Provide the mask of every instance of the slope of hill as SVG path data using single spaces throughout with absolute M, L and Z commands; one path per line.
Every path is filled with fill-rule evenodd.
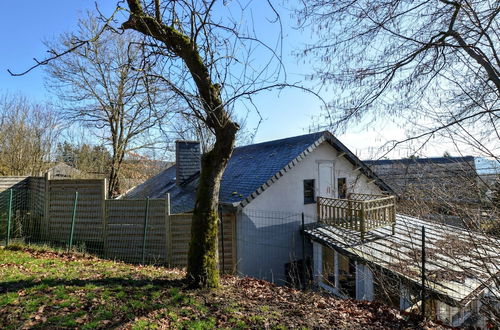
M 60 252 L 53 250 L 19 246 L 0 249 L 0 328 L 6 329 L 31 328 L 79 328 L 83 329 L 106 328 L 140 329 L 161 328 L 203 329 L 236 328 L 270 328 L 274 329 L 293 328 L 363 328 L 367 329 L 438 328 L 442 327 L 431 322 L 419 323 L 418 316 L 401 313 L 379 303 L 337 299 L 312 292 L 303 292 L 254 279 L 224 275 L 221 288 L 213 291 L 197 290 L 188 290 L 183 279 L 184 274 L 182 270 L 150 266 L 130 265 L 119 262 L 103 260 L 83 254 Z

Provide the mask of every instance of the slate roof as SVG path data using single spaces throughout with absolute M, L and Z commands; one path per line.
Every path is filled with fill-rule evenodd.
M 442 164 L 459 163 L 474 162 L 474 156 L 453 157 L 440 157 L 418 158 L 391 159 L 369 160 L 364 161 L 368 166 L 373 164 L 378 165 L 395 164 L 393 163 L 402 164 L 411 164 L 415 163 L 422 164 Z
M 327 141 L 370 178 L 384 191 L 393 192 L 391 188 L 381 180 L 349 150 L 329 132 L 325 131 L 235 148 L 229 161 L 221 182 L 220 197 L 220 203 L 236 206 L 238 204 L 243 207 L 265 190 L 322 143 Z M 174 165 L 128 192 L 123 198 L 144 198 L 148 196 L 152 198 L 162 198 L 170 192 L 171 212 L 176 214 L 193 210 L 197 178 L 195 178 L 188 184 L 179 186 L 175 184 L 176 167 Z

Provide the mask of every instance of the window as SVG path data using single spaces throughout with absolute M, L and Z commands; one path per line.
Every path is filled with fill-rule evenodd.
M 346 199 L 347 197 L 347 187 L 346 178 L 338 178 L 337 183 L 338 198 L 341 199 Z
M 313 179 L 303 180 L 304 190 L 304 204 L 314 203 L 315 201 L 315 180 Z
M 322 279 L 324 283 L 332 287 L 336 287 L 335 278 L 335 254 L 333 250 L 327 247 L 322 246 Z

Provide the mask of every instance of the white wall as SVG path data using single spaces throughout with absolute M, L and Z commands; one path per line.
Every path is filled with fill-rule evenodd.
M 338 157 L 338 153 L 328 142 L 324 142 L 315 150 L 257 197 L 253 200 L 244 208 L 244 212 L 247 210 L 261 210 L 296 212 L 299 213 L 304 212 L 307 216 L 314 217 L 316 212 L 316 204 L 304 204 L 303 187 L 303 180 L 310 179 L 314 179 L 316 186 L 316 193 L 319 189 L 318 167 L 320 162 L 329 161 L 334 161 L 334 174 L 333 189 L 337 197 L 337 178 L 347 177 L 348 192 L 379 194 L 382 192 L 374 183 L 369 183 L 369 179 L 360 171 L 354 172 L 355 166 L 343 157 Z
M 373 301 L 374 295 L 373 274 L 368 266 L 358 262 L 356 262 L 356 299 L 360 300 L 364 300 Z
M 315 179 L 315 190 L 318 191 L 319 181 L 318 169 L 321 162 L 334 162 L 334 179 L 332 185 L 334 197 L 337 197 L 337 178 L 346 177 L 349 192 L 381 194 L 381 190 L 365 176 L 360 171 L 354 172 L 354 166 L 343 157 L 338 157 L 338 152 L 326 141 L 248 204 L 237 216 L 237 265 L 239 273 L 272 281 L 281 284 L 285 279 L 285 263 L 303 258 L 302 237 L 299 231 L 301 226 L 301 212 L 305 214 L 305 223 L 316 222 L 316 204 L 304 204 L 303 185 L 303 180 Z M 306 248 L 306 255 L 312 254 L 309 244 Z

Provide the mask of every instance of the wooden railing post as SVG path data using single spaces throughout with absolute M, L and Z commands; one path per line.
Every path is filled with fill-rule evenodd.
M 347 211 L 348 217 L 348 221 L 351 222 L 355 231 L 357 228 L 357 224 L 353 224 L 354 220 L 352 209 L 352 200 L 350 199 L 348 199 L 348 213 Z M 347 196 L 350 197 L 350 195 Z
M 395 208 L 396 196 L 385 196 L 380 198 L 368 200 L 369 199 L 337 199 L 317 197 L 317 216 L 318 222 L 323 222 L 326 224 L 343 228 L 356 230 L 360 232 L 362 240 L 364 240 L 366 233 L 371 230 L 378 228 L 382 226 L 392 225 L 392 232 L 395 233 L 396 217 Z M 354 198 L 357 194 L 351 194 L 350 197 Z
M 320 197 L 317 197 L 317 203 L 316 201 L 317 207 L 317 222 L 321 222 L 320 211 L 320 206 L 321 200 L 320 202 Z

